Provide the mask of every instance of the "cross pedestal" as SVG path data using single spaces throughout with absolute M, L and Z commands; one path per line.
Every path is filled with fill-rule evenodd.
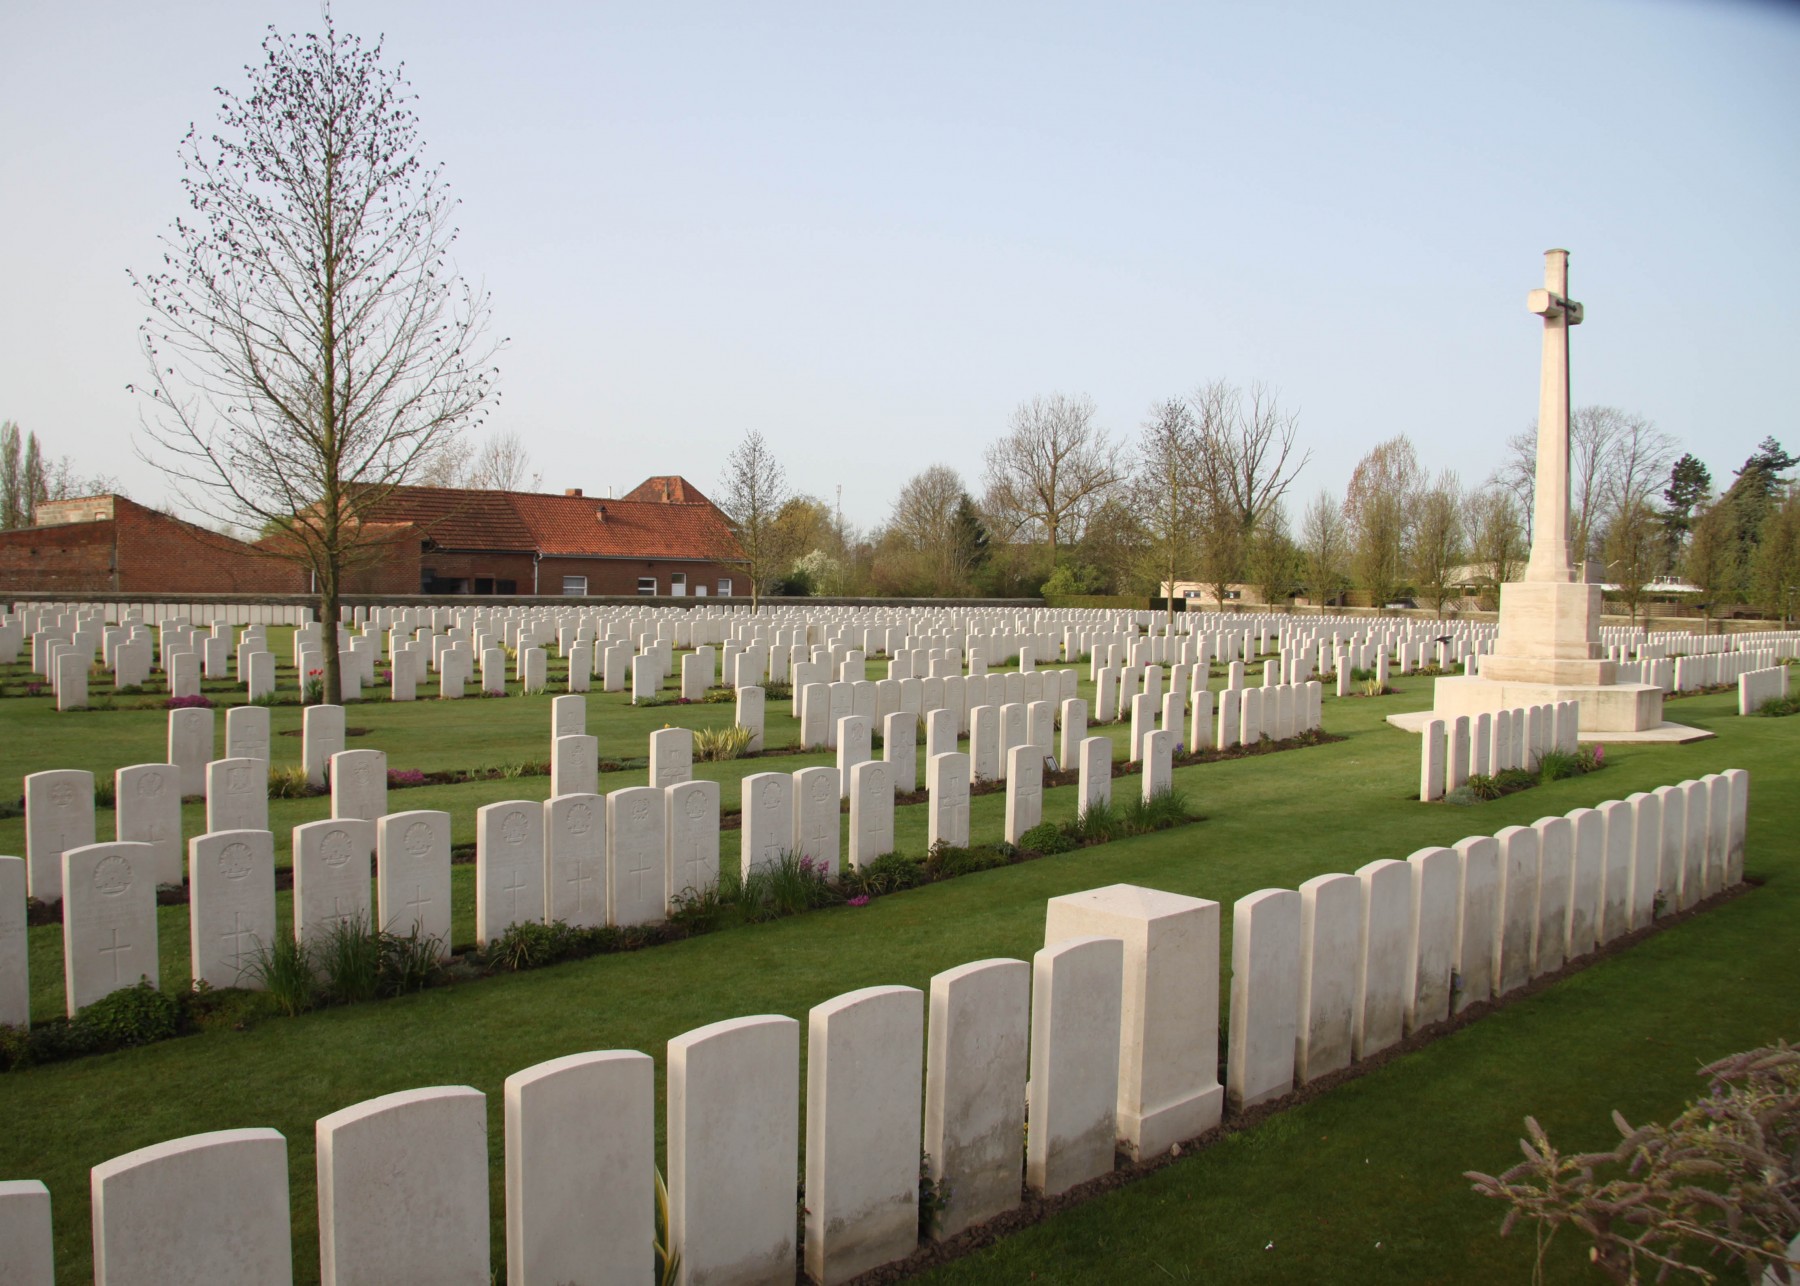
M 1657 739 L 1672 739 L 1662 717 L 1662 691 L 1654 685 L 1617 683 L 1615 664 L 1603 658 L 1598 636 L 1604 601 L 1601 586 L 1580 580 L 1586 553 L 1571 548 L 1569 327 L 1582 323 L 1584 307 L 1567 296 L 1568 251 L 1546 251 L 1545 287 L 1529 292 L 1528 309 L 1544 320 L 1531 555 L 1522 580 L 1501 585 L 1497 651 L 1481 658 L 1478 676 L 1438 679 L 1432 716 L 1440 719 L 1560 701 L 1577 700 L 1582 735 L 1614 739 L 1661 732 Z

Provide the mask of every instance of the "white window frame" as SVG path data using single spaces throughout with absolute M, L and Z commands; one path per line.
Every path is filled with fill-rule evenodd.
M 670 583 L 669 590 L 670 596 L 685 596 L 687 592 L 686 573 L 682 571 L 672 571 L 669 579 Z
M 563 575 L 562 580 L 562 595 L 567 596 L 588 596 L 588 578 L 584 575 Z
M 720 578 L 717 583 L 717 594 L 722 597 L 731 596 L 733 591 L 733 582 L 731 578 L 727 577 L 725 578 Z
M 653 576 L 639 577 L 638 582 L 637 593 L 642 596 L 657 596 L 657 579 Z

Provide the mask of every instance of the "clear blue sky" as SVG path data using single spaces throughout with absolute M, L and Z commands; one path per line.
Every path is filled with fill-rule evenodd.
M 798 487 L 830 499 L 840 483 L 847 521 L 878 524 L 911 472 L 947 462 L 979 493 L 982 451 L 1021 399 L 1051 390 L 1090 393 L 1113 432 L 1134 434 L 1151 403 L 1218 377 L 1277 385 L 1313 455 L 1294 500 L 1342 483 L 1365 450 L 1397 432 L 1412 437 L 1425 464 L 1477 480 L 1499 464 L 1503 440 L 1535 416 L 1539 322 L 1524 309 L 1547 247 L 1571 249 L 1571 291 L 1588 309 L 1574 340 L 1574 400 L 1646 414 L 1726 480 L 1766 433 L 1800 449 L 1800 13 L 1744 3 L 1269 4 L 414 4 L 337 0 L 335 18 L 408 64 L 426 140 L 462 201 L 458 263 L 492 291 L 505 394 L 490 426 L 520 432 L 549 488 L 626 489 L 653 473 L 678 472 L 711 491 L 723 456 L 748 428 L 764 432 Z M 265 27 L 314 28 L 317 4 L 12 2 L 0 15 L 0 414 L 152 503 L 165 498 L 162 476 L 135 458 L 138 305 L 124 271 L 156 263 L 158 235 L 183 208 L 175 147 L 190 121 L 212 122 L 215 84 L 240 84 Z

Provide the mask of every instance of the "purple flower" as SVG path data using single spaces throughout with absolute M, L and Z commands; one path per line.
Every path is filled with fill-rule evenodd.
M 193 695 L 169 698 L 165 702 L 165 708 L 170 709 L 199 708 L 212 708 L 213 704 L 211 700 L 203 695 Z
M 425 777 L 422 770 L 408 770 L 390 769 L 388 773 L 388 784 L 392 787 L 398 787 L 421 786 L 425 784 Z
M 1596 744 L 1593 749 L 1593 756 L 1596 765 L 1603 764 L 1605 754 L 1603 745 Z
M 847 900 L 846 905 L 854 907 L 866 906 L 870 900 L 868 896 L 866 895 L 858 895 Z

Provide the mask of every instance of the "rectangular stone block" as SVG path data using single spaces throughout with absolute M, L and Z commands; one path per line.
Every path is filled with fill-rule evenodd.
M 289 1286 L 293 1279 L 286 1139 L 275 1129 L 248 1128 L 193 1135 L 150 1146 L 100 1163 L 90 1173 L 95 1282 L 123 1286 L 130 1283 L 190 1283 L 194 1286 Z
M 319 1119 L 315 1126 L 321 1286 L 389 1286 L 398 1282 L 440 1283 L 444 1286 L 489 1286 L 489 1191 L 486 1096 L 467 1086 L 441 1086 L 399 1092 L 367 1100 Z
M 607 846 L 610 875 L 608 898 L 612 922 L 619 927 L 659 922 L 666 916 L 666 807 L 662 787 L 634 787 L 614 791 L 607 795 Z
M 70 848 L 61 854 L 63 945 L 67 1014 L 72 1018 L 81 1008 L 117 990 L 137 985 L 141 977 L 160 987 L 153 853 L 148 844 L 112 842 Z
M 766 1014 L 710 1024 L 675 1037 L 668 1045 L 666 1125 L 670 1235 L 688 1283 L 791 1283 L 795 1269 L 795 1180 L 798 1158 L 799 1025 L 791 1018 Z
M 574 1282 L 623 1286 L 650 1281 L 654 1270 L 654 1209 L 643 1193 L 654 1190 L 654 1062 L 648 1055 L 618 1050 L 574 1054 L 534 1065 L 506 1078 L 504 1090 L 507 1280 L 517 1286 L 554 1286 Z
M 1144 1160 L 1216 1126 L 1221 1121 L 1224 1092 L 1217 1079 L 1219 910 L 1218 903 L 1122 883 L 1048 900 L 1044 945 L 1082 937 L 1118 938 L 1123 944 L 1121 1014 L 1116 1113 L 1118 1135 L 1133 1158 Z
M 923 1143 L 929 1175 L 948 1198 L 933 1235 L 944 1241 L 1019 1204 L 1022 1160 L 1019 1142 L 1024 1130 L 1024 1094 L 1028 1071 L 1031 968 L 1025 961 L 990 958 L 937 974 L 931 979 Z
M 910 1254 L 918 1242 L 918 1179 L 921 1118 L 919 1092 L 923 1030 L 923 993 L 911 987 L 879 986 L 846 993 L 809 1010 L 805 1168 L 805 1267 L 811 1279 L 829 1286 Z M 862 776 L 885 765 L 865 764 L 857 775 Z
M 1026 1146 L 1026 1185 L 1045 1198 L 1112 1171 L 1117 1135 L 1118 1056 L 1123 982 L 1123 944 L 1118 938 L 1081 937 L 1044 947 L 1034 955 L 1028 1116 L 1031 1123 Z
M 451 934 L 451 821 L 449 813 L 437 810 L 417 810 L 385 815 L 375 823 L 378 853 L 377 886 L 378 920 L 384 931 L 406 937 L 416 931 L 423 938 L 437 939 L 440 959 L 449 957 Z

